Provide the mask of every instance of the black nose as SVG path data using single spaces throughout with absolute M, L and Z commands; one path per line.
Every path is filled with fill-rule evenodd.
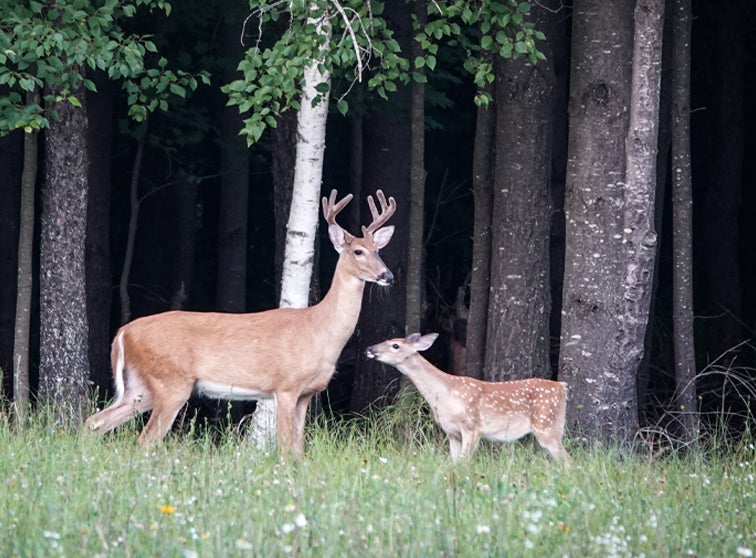
M 394 276 L 392 272 L 390 271 L 386 271 L 380 275 L 379 280 L 387 284 L 392 284 L 394 281 Z

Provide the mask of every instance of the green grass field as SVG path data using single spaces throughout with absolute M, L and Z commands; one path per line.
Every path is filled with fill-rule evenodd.
M 301 463 L 281 462 L 276 456 L 262 455 L 231 431 L 215 442 L 203 435 L 170 436 L 163 445 L 146 451 L 137 446 L 133 427 L 101 439 L 60 431 L 43 423 L 32 424 L 19 431 L 0 420 L 0 483 L 0 556 L 131 556 L 135 557 L 308 556 L 458 556 L 609 557 L 752 556 L 756 551 L 756 451 L 749 441 L 725 452 L 708 451 L 653 460 L 641 456 L 627 458 L 612 450 L 581 450 L 567 442 L 574 463 L 565 471 L 530 442 L 481 447 L 472 463 L 453 466 L 437 436 L 419 436 L 400 442 L 385 426 L 347 423 L 309 424 L 305 459 Z

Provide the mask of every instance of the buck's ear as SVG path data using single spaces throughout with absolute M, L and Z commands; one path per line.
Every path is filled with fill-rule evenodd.
M 391 226 L 382 227 L 373 233 L 373 240 L 376 246 L 376 248 L 380 250 L 388 244 L 394 232 L 395 228 L 392 224 Z
M 434 342 L 437 338 L 439 334 L 437 333 L 429 333 L 419 338 L 414 344 L 417 351 L 424 351 L 431 347 Z
M 339 225 L 331 224 L 328 228 L 329 237 L 335 249 L 339 254 L 343 251 L 344 247 L 348 242 L 345 232 Z

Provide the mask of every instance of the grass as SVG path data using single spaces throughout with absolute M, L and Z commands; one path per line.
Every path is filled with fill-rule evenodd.
M 453 466 L 436 435 L 397 436 L 392 428 L 378 422 L 309 424 L 306 457 L 302 463 L 283 462 L 273 455 L 261 455 L 231 431 L 215 441 L 204 435 L 170 436 L 164 444 L 147 451 L 137 447 L 135 430 L 128 428 L 102 439 L 59 430 L 40 419 L 19 432 L 0 419 L 0 483 L 0 556 L 146 556 L 179 557 L 252 556 L 471 556 L 544 556 L 607 557 L 750 556 L 756 552 L 756 452 L 749 442 L 725 454 L 709 451 L 652 460 L 642 457 L 624 457 L 612 449 L 583 450 L 566 444 L 573 457 L 573 466 L 565 471 L 529 442 L 481 448 L 472 463 Z

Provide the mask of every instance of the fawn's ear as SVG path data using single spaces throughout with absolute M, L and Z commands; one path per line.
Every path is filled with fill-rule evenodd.
M 431 347 L 434 342 L 437 338 L 439 334 L 437 333 L 430 333 L 418 338 L 414 343 L 413 343 L 417 351 L 424 351 Z

